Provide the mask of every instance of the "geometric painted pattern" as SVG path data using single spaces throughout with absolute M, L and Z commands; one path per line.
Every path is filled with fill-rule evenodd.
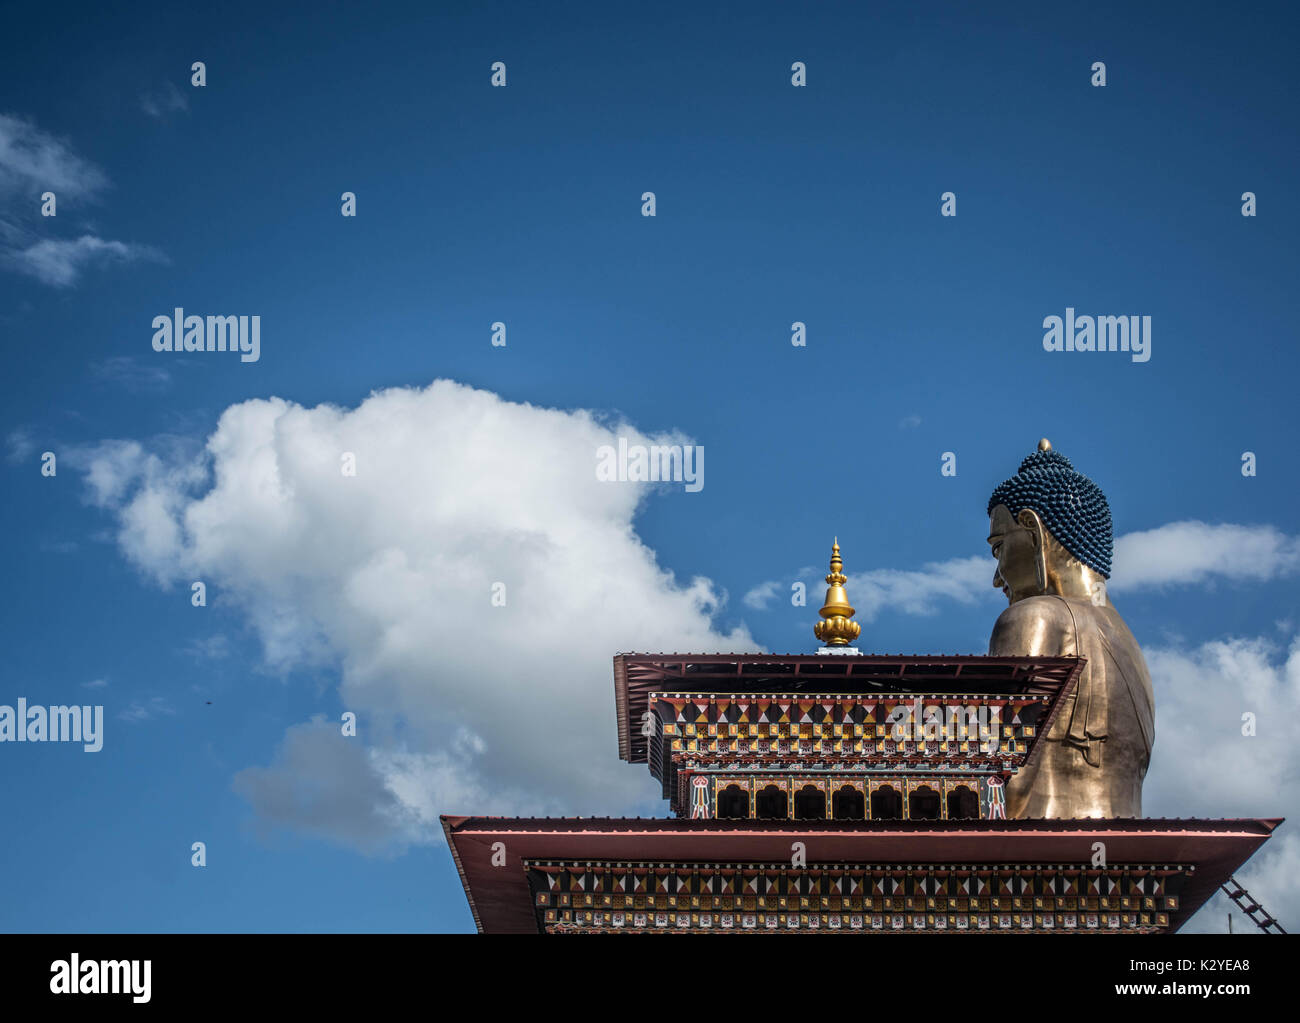
M 819 864 L 797 869 L 788 864 L 650 863 L 548 860 L 524 861 L 539 926 L 548 933 L 728 931 L 737 932 L 1031 932 L 1152 933 L 1166 929 L 1184 883 L 1195 868 L 1176 865 L 1110 865 L 1103 869 L 1078 864 L 906 865 Z
M 1046 697 L 1007 697 L 966 694 L 956 697 L 883 694 L 866 698 L 780 696 L 721 697 L 708 694 L 652 694 L 649 701 L 664 725 L 663 733 L 696 743 L 697 750 L 773 752 L 806 745 L 809 751 L 827 752 L 951 754 L 977 752 L 995 725 L 1003 737 L 1013 731 L 1017 737 L 1033 737 L 1036 722 L 1051 701 Z M 895 724 L 911 724 L 905 743 L 894 742 Z M 842 743 L 851 740 L 847 751 Z
M 1023 763 L 1052 699 L 1046 696 L 873 694 L 869 696 L 835 696 L 800 694 L 729 695 L 678 693 L 651 693 L 652 733 L 649 738 L 651 770 L 662 782 L 673 811 L 681 817 L 692 813 L 685 785 L 688 776 L 701 773 L 736 775 L 743 772 L 765 786 L 771 773 L 816 773 L 826 779 L 843 774 L 965 775 L 960 784 L 971 784 L 974 777 L 1014 773 Z M 899 789 L 897 776 L 887 783 Z M 851 781 L 862 786 L 861 776 Z

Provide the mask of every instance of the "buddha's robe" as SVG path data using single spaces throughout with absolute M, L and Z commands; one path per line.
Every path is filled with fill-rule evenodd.
M 1154 741 L 1154 701 L 1149 673 L 1136 640 L 1119 614 L 1111 606 L 1094 606 L 1090 601 L 1042 594 L 1017 601 L 1001 614 L 994 627 L 988 652 L 993 655 L 1079 656 L 1087 659 L 1074 691 L 1069 694 L 1047 734 L 1037 737 L 1041 747 L 1033 765 L 1012 776 L 1006 786 L 1008 817 L 1022 818 L 1141 817 L 1141 787 Z

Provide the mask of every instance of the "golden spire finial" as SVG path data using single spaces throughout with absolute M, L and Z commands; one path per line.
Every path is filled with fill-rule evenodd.
M 859 624 L 850 620 L 856 611 L 849 603 L 844 587 L 846 578 L 842 571 L 843 566 L 837 536 L 833 544 L 830 565 L 830 572 L 825 578 L 828 588 L 824 606 L 820 610 L 821 620 L 814 627 L 815 636 L 829 647 L 846 646 L 860 635 L 861 628 Z
M 1051 445 L 1050 440 L 1044 437 L 1038 442 L 1038 451 L 1050 451 L 1052 446 Z

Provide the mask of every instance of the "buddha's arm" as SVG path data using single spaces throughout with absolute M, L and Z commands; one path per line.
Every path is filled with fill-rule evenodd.
M 1010 605 L 999 617 L 993 628 L 989 646 L 990 656 L 1057 656 L 1074 651 L 1073 624 L 1062 601 L 1053 597 L 1038 596 L 1027 598 Z M 1013 817 L 1046 815 L 1045 803 L 1033 802 L 1035 787 L 1042 770 L 1043 761 L 1041 757 L 1011 776 L 1007 782 L 1007 811 Z M 1059 733 L 1064 723 L 1059 717 L 1052 730 Z
M 990 642 L 990 654 L 1029 656 L 1083 656 L 1075 613 L 1063 598 L 1047 595 L 1027 598 L 1012 605 L 998 618 Z M 1101 755 L 1100 741 L 1106 738 L 1109 726 L 1108 715 L 1107 671 L 1087 664 L 1079 678 L 1074 692 L 1069 694 L 1047 738 L 1067 741 L 1081 750 L 1089 765 L 1099 766 Z

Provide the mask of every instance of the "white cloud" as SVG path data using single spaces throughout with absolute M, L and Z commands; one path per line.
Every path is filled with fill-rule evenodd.
M 780 583 L 776 581 L 765 581 L 752 588 L 743 595 L 742 601 L 746 606 L 760 610 L 765 610 L 768 604 L 776 595 Z
M 258 829 L 267 834 L 279 827 L 349 845 L 372 856 L 399 852 L 407 841 L 425 841 L 442 835 L 437 815 L 446 812 L 449 804 L 468 802 L 476 813 L 516 815 L 538 813 L 545 804 L 538 797 L 488 782 L 462 749 L 418 753 L 370 748 L 356 738 L 344 737 L 338 724 L 318 718 L 289 728 L 269 767 L 249 767 L 235 775 L 234 788 L 256 809 Z
M 1212 525 L 1196 521 L 1179 521 L 1146 531 L 1123 535 L 1116 539 L 1113 572 L 1107 588 L 1114 593 L 1177 585 L 1195 585 L 1252 580 L 1263 581 L 1295 575 L 1300 568 L 1300 537 L 1288 536 L 1269 525 Z M 995 562 L 988 554 L 929 563 L 916 570 L 872 569 L 848 573 L 848 589 L 861 621 L 872 622 L 883 608 L 911 615 L 935 615 L 944 601 L 968 605 L 987 599 L 1002 602 L 1005 598 L 991 586 Z M 817 569 L 804 569 L 800 574 L 808 583 L 810 594 L 821 581 Z
M 914 570 L 885 569 L 848 570 L 846 587 L 856 611 L 855 619 L 865 623 L 874 621 L 883 609 L 910 615 L 932 615 L 938 612 L 943 601 L 953 601 L 967 606 L 990 598 L 1006 599 L 990 585 L 995 565 L 991 557 L 974 556 L 926 564 Z M 805 584 L 810 603 L 817 607 L 824 592 L 824 570 L 809 565 L 796 574 Z
M 68 448 L 63 457 L 65 463 L 82 472 L 88 487 L 87 496 L 91 503 L 103 508 L 117 508 L 128 492 L 138 487 L 145 496 L 144 504 L 169 494 L 177 503 L 184 499 L 188 489 L 201 484 L 207 477 L 206 465 L 180 457 L 169 461 L 157 454 L 147 452 L 139 442 L 110 440 L 92 446 Z M 119 523 L 119 534 L 133 526 L 143 512 L 140 506 L 127 509 Z M 156 578 L 163 585 L 170 584 L 170 576 L 157 573 Z
M 1143 796 L 1143 811 L 1148 816 L 1187 817 L 1296 817 L 1300 810 L 1300 748 L 1294 742 L 1294 724 L 1300 711 L 1300 636 L 1284 651 L 1268 637 L 1213 640 L 1191 650 L 1153 648 L 1143 651 L 1153 678 L 1156 700 L 1156 739 Z M 1300 894 L 1293 881 L 1300 862 L 1300 845 L 1289 823 L 1235 876 L 1290 930 L 1300 923 Z M 1208 904 L 1188 926 L 1189 930 L 1222 931 L 1228 903 L 1224 896 Z M 1255 715 L 1255 735 L 1242 735 L 1244 713 Z
M 219 633 L 214 635 L 190 640 L 184 648 L 184 652 L 196 660 L 220 660 L 230 656 L 231 646 L 228 637 L 224 634 Z
M 24 248 L 16 248 L 4 253 L 4 261 L 11 267 L 54 287 L 68 287 L 75 283 L 80 273 L 88 266 L 144 260 L 161 261 L 165 258 L 156 250 L 148 246 L 105 240 L 92 235 L 83 235 L 76 239 L 44 239 L 33 243 Z
M 149 364 L 128 356 L 114 356 L 91 364 L 91 372 L 100 379 L 135 393 L 154 392 L 165 390 L 171 384 L 171 373 L 165 368 L 155 364 Z
M 339 726 L 319 719 L 289 728 L 270 767 L 250 767 L 236 774 L 233 787 L 255 807 L 259 829 L 267 832 L 274 826 L 289 827 L 303 833 L 350 844 L 370 854 L 392 849 L 393 819 L 400 814 L 401 806 L 370 765 L 367 750 L 359 741 L 342 736 Z
M 83 688 L 97 689 L 107 687 L 109 684 L 108 680 L 103 678 L 99 678 L 83 683 Z
M 936 613 L 940 600 L 949 600 L 964 604 L 972 604 L 995 593 L 991 584 L 994 563 L 991 557 L 973 556 L 926 564 L 919 570 L 874 569 L 850 576 L 849 591 L 859 618 L 871 622 L 883 608 L 911 615 L 927 615 Z
M 28 275 L 48 285 L 62 288 L 74 285 L 82 271 L 89 266 L 145 260 L 166 261 L 160 252 L 148 246 L 102 238 L 91 232 L 71 240 L 44 236 L 57 227 L 61 217 L 50 218 L 39 216 L 40 198 L 45 192 L 53 192 L 61 215 L 68 201 L 93 200 L 110 184 L 107 177 L 100 169 L 76 154 L 68 143 L 38 128 L 34 123 L 12 115 L 0 114 L 0 265 Z M 40 231 L 29 225 L 40 222 Z
M 898 425 L 900 429 L 904 430 L 909 429 L 914 429 L 918 427 L 922 424 L 922 418 L 916 414 L 909 414 L 900 420 Z
M 1197 521 L 1181 521 L 1167 524 L 1156 529 L 1127 534 L 1116 540 L 1113 563 L 1113 589 L 1202 583 L 1220 577 L 1231 581 L 1271 579 L 1295 574 L 1300 564 L 1300 537 L 1290 537 L 1267 525 L 1209 524 Z
M 1300 923 L 1300 902 L 1295 893 L 1295 876 L 1300 867 L 1300 839 L 1286 823 L 1244 867 L 1232 875 L 1263 906 L 1264 912 L 1255 914 L 1258 920 L 1271 913 L 1288 932 L 1293 934 Z M 1232 914 L 1234 933 L 1261 933 L 1257 926 L 1220 890 L 1183 926 L 1182 933 L 1222 933 L 1227 930 L 1227 915 Z
M 336 664 L 344 709 L 358 711 L 363 735 L 340 746 L 328 729 L 291 730 L 273 764 L 241 774 L 240 788 L 262 815 L 294 826 L 306 821 L 320 832 L 371 850 L 376 842 L 430 840 L 437 812 L 479 812 L 494 807 L 623 813 L 634 800 L 658 801 L 657 787 L 646 771 L 619 764 L 615 754 L 611 654 L 623 649 L 756 650 L 744 629 L 721 635 L 710 622 L 722 599 L 707 579 L 677 582 L 636 535 L 633 520 L 649 486 L 596 480 L 596 450 L 624 435 L 632 443 L 663 443 L 623 425 L 605 425 L 587 412 L 540 409 L 444 380 L 422 389 L 393 389 L 374 394 L 355 409 L 301 406 L 279 399 L 249 401 L 226 409 L 198 461 L 160 457 L 131 442 L 109 442 L 76 454 L 92 500 L 116 515 L 118 543 L 130 560 L 163 584 L 204 578 L 212 594 L 246 614 L 272 669 Z M 318 785 L 307 768 L 336 755 L 354 801 L 343 819 L 328 807 L 301 808 Z M 342 452 L 356 454 L 356 477 L 340 473 Z M 506 606 L 492 606 L 493 584 L 505 583 Z M 661 500 L 691 500 L 677 491 Z
M 142 94 L 140 98 L 141 109 L 149 116 L 156 119 L 165 119 L 169 114 L 179 111 L 188 110 L 188 102 L 184 95 L 178 90 L 174 84 L 169 82 L 164 88 L 156 92 Z
M 133 700 L 128 707 L 117 715 L 120 720 L 131 722 L 142 722 L 162 716 L 173 716 L 176 712 L 164 698 L 159 696 L 154 696 L 144 700 Z
M 36 445 L 29 429 L 21 428 L 11 431 L 6 438 L 6 461 L 10 464 L 18 464 L 24 461 L 35 451 Z
M 96 167 L 75 154 L 67 143 L 43 131 L 30 122 L 11 115 L 0 114 L 0 196 L 18 192 L 29 193 L 28 201 L 35 203 L 38 196 L 45 191 L 53 191 L 59 199 L 89 197 L 103 190 L 109 184 L 106 176 Z

